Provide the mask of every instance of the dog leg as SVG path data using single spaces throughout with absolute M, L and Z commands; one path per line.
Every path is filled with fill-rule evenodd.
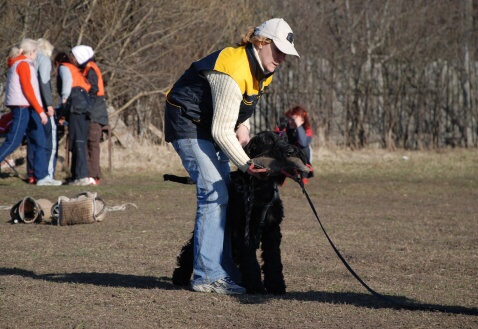
M 177 267 L 174 269 L 172 279 L 173 284 L 182 286 L 186 286 L 190 284 L 191 278 L 193 271 L 193 262 L 194 258 L 193 249 L 193 240 L 194 236 L 192 236 L 190 240 L 183 246 L 180 253 L 177 258 Z
M 246 290 L 248 294 L 265 294 L 266 290 L 262 282 L 261 275 L 261 271 L 260 266 L 257 260 L 256 254 L 256 250 L 254 246 L 250 245 L 251 246 L 242 246 L 241 253 L 239 259 L 239 267 L 241 274 L 241 284 Z
M 267 292 L 278 295 L 286 293 L 286 287 L 283 272 L 283 267 L 281 259 L 280 245 L 282 236 L 281 234 L 279 225 L 273 224 L 273 225 L 266 227 L 263 232 L 262 239 L 262 256 L 263 264 L 262 268 L 264 275 L 264 285 Z

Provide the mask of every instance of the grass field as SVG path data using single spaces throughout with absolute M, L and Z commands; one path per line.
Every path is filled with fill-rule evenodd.
M 449 150 L 438 152 L 408 152 L 317 150 L 314 163 L 317 172 L 306 188 L 327 232 L 348 263 L 367 284 L 378 292 L 403 303 L 439 308 L 444 311 L 425 311 L 401 309 L 374 297 L 351 275 L 336 255 L 323 233 L 298 185 L 290 180 L 280 190 L 286 213 L 282 228 L 283 237 L 282 254 L 288 293 L 283 296 L 248 295 L 235 297 L 192 292 L 172 285 L 171 276 L 177 254 L 193 228 L 195 205 L 195 186 L 163 182 L 162 173 L 182 174 L 176 155 L 168 148 L 150 147 L 148 152 L 115 150 L 113 168 L 98 187 L 35 187 L 3 173 L 0 179 L 0 206 L 9 207 L 26 196 L 55 200 L 60 194 L 71 197 L 82 191 L 97 191 L 110 208 L 132 202 L 124 210 L 110 211 L 102 223 L 64 227 L 30 224 L 9 224 L 9 210 L 0 210 L 0 247 L 3 253 L 0 259 L 0 328 L 478 328 L 478 152 L 474 150 Z

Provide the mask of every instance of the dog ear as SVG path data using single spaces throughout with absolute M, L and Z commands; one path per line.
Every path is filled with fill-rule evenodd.
M 284 116 L 280 116 L 277 123 L 277 126 L 280 131 L 284 131 L 287 127 L 288 122 L 288 118 Z

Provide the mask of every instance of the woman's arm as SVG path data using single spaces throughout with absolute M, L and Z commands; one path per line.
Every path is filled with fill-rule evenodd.
M 303 125 L 302 125 L 298 127 L 297 128 L 297 142 L 302 148 L 306 147 L 311 144 L 312 138 L 313 137 L 307 136 L 307 135 Z
M 36 96 L 33 87 L 31 83 L 31 74 L 30 65 L 26 62 L 20 62 L 16 68 L 20 81 L 21 87 L 25 97 L 29 103 L 29 105 L 33 107 L 40 116 L 44 111 L 42 106 Z M 22 103 L 18 105 L 23 105 Z
M 239 114 L 240 105 L 242 101 L 242 95 L 238 85 L 231 77 L 225 74 L 213 71 L 207 71 L 205 75 L 211 87 L 214 111 L 212 125 L 212 135 L 214 139 L 219 146 L 226 154 L 229 158 L 241 171 L 246 172 L 249 167 L 247 163 L 249 159 L 236 136 L 235 127 Z
M 63 66 L 59 66 L 59 75 L 61 78 L 62 83 L 61 90 L 61 98 L 63 103 L 65 103 L 69 96 L 71 92 L 73 81 L 72 76 L 70 71 L 67 67 Z

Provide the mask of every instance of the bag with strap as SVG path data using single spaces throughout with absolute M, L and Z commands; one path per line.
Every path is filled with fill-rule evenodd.
M 95 192 L 83 192 L 72 198 L 61 196 L 58 198 L 58 202 L 53 205 L 52 210 L 52 217 L 56 224 L 62 226 L 80 224 L 89 224 L 102 221 L 106 215 L 106 205 L 103 199 L 99 198 Z

